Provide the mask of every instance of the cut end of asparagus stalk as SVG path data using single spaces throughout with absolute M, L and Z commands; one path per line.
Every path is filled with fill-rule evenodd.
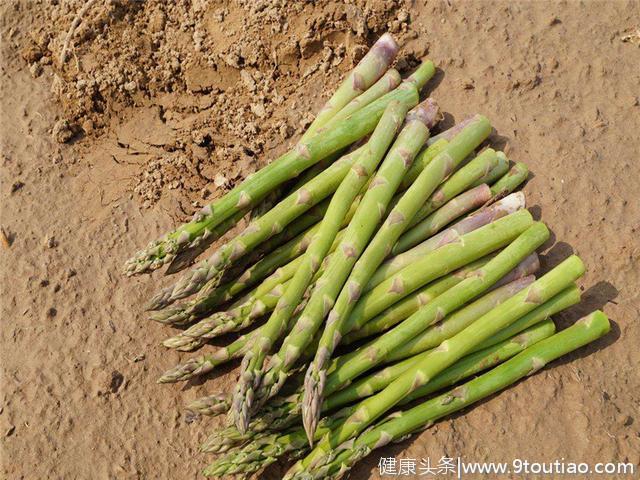
M 408 123 L 412 121 L 421 121 L 428 129 L 432 129 L 438 122 L 442 120 L 443 116 L 435 99 L 429 97 L 411 110 L 406 116 L 405 123 Z

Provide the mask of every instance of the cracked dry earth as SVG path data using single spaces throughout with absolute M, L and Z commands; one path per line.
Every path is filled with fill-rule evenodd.
M 491 118 L 497 131 L 492 140 L 513 159 L 527 162 L 533 173 L 525 189 L 530 207 L 553 229 L 553 240 L 546 245 L 543 266 L 546 270 L 574 251 L 586 261 L 582 303 L 555 318 L 562 327 L 595 308 L 603 308 L 615 324 L 607 337 L 474 407 L 402 443 L 381 450 L 353 469 L 352 478 L 379 478 L 376 466 L 380 456 L 437 460 L 444 455 L 473 461 L 552 460 L 640 462 L 639 287 L 640 182 L 638 176 L 640 96 L 639 2 L 528 2 L 438 1 L 215 2 L 97 1 L 78 27 L 65 65 L 59 59 L 66 31 L 83 2 L 3 1 L 1 11 L 1 145 L 0 225 L 6 241 L 0 245 L 2 327 L 1 334 L 0 444 L 3 479 L 196 478 L 209 459 L 197 453 L 198 444 L 221 423 L 203 419 L 187 424 L 181 405 L 208 392 L 230 391 L 235 381 L 234 363 L 203 383 L 167 386 L 154 383 L 160 373 L 189 355 L 161 349 L 160 341 L 174 332 L 147 320 L 142 307 L 154 291 L 171 280 L 158 275 L 126 280 L 120 273 L 124 258 L 284 151 L 302 131 L 333 86 L 382 32 L 390 30 L 404 46 L 397 67 L 406 72 L 426 53 L 442 70 L 428 87 L 447 114 L 446 125 L 478 111 Z M 280 479 L 285 465 L 271 467 L 259 478 Z

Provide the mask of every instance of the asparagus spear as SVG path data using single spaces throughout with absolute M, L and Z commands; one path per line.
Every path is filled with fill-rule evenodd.
M 382 76 L 397 53 L 398 47 L 394 39 L 386 33 L 372 47 L 368 53 L 350 73 L 323 108 L 296 147 L 250 177 L 219 200 L 207 206 L 193 221 L 178 228 L 152 243 L 129 260 L 125 266 L 125 272 L 130 275 L 153 270 L 170 261 L 176 254 L 189 248 L 192 242 L 238 212 L 254 204 L 279 185 L 331 153 L 331 149 L 319 148 L 324 139 L 332 143 L 345 134 L 345 127 L 355 126 L 353 120 L 359 117 L 358 123 L 369 120 L 373 122 L 368 128 L 363 128 L 362 134 L 338 143 L 343 145 L 333 150 L 336 151 L 370 132 L 390 99 L 379 99 L 367 105 L 357 112 L 323 132 L 322 128 L 345 106 Z M 394 97 L 398 96 L 405 98 L 406 91 L 396 90 L 387 95 Z M 417 97 L 409 101 L 417 103 Z
M 379 80 L 365 91 L 356 97 L 343 107 L 331 118 L 329 123 L 335 124 L 337 121 L 342 120 L 353 114 L 357 111 L 391 91 L 395 89 L 402 81 L 401 77 L 397 70 L 393 69 L 389 69 L 385 73 Z M 426 63 L 433 65 L 429 60 Z
M 255 390 L 260 382 L 264 359 L 277 339 L 284 333 L 284 326 L 298 304 L 330 248 L 349 208 L 358 193 L 374 172 L 396 134 L 407 112 L 406 107 L 399 102 L 391 102 L 388 106 L 369 141 L 349 172 L 341 183 L 331 201 L 326 215 L 305 254 L 294 276 L 285 289 L 266 325 L 264 333 L 243 361 L 241 374 L 234 397 L 233 410 L 240 431 L 246 430 L 248 419 L 247 411 L 251 409 L 251 404 Z
M 506 245 L 532 225 L 533 219 L 527 210 L 519 210 L 506 217 L 497 220 L 476 230 L 459 237 L 429 253 L 419 260 L 392 275 L 362 296 L 350 315 L 345 331 L 350 331 L 361 326 L 389 307 L 436 278 L 499 249 Z M 508 270 L 501 275 L 506 274 Z
M 350 443 L 339 446 L 328 456 L 321 458 L 311 465 L 311 469 L 298 474 L 293 470 L 285 478 L 289 479 L 298 478 L 320 478 L 324 479 L 339 478 L 358 461 L 368 455 L 373 449 L 381 447 L 404 436 L 429 427 L 437 420 L 472 404 L 510 386 L 520 379 L 535 373 L 552 361 L 589 343 L 594 341 L 608 333 L 610 326 L 608 319 L 601 311 L 595 311 L 568 328 L 529 347 L 519 354 L 488 372 L 446 393 L 429 400 L 405 412 L 388 417 Z
M 495 198 L 499 198 L 506 195 L 514 190 L 527 179 L 529 171 L 527 165 L 522 162 L 518 162 L 492 186 L 492 193 Z
M 399 191 L 403 191 L 409 188 L 428 164 L 442 152 L 446 147 L 450 139 L 443 139 L 438 142 L 430 146 L 425 146 L 422 150 L 416 157 L 412 165 L 404 177 L 399 187 Z
M 220 394 L 212 395 L 199 398 L 187 405 L 186 409 L 194 414 L 199 415 L 216 416 L 226 412 L 229 408 L 230 404 L 230 399 L 228 395 Z
M 363 325 L 358 324 L 345 338 L 343 343 L 347 344 L 385 331 L 407 318 L 436 297 L 440 293 L 431 291 L 433 283 L 418 291 L 418 292 L 393 305 L 377 316 Z M 539 269 L 539 260 L 537 254 L 534 252 L 523 260 L 519 265 L 493 287 L 497 288 L 511 282 L 533 274 Z M 462 274 L 456 276 L 456 281 L 451 286 L 458 284 L 465 278 L 475 274 L 475 270 L 481 267 L 493 257 L 488 255 L 464 268 Z
M 432 325 L 415 337 L 410 340 L 401 348 L 397 348 L 384 359 L 389 362 L 401 360 L 436 347 L 449 338 L 461 331 L 483 315 L 531 284 L 535 281 L 535 276 L 529 275 L 509 283 L 488 293 L 471 303 L 449 315 L 439 323 Z
M 523 290 L 495 308 L 454 336 L 446 340 L 428 356 L 424 358 L 416 368 L 405 372 L 381 392 L 360 402 L 356 411 L 336 430 L 322 440 L 311 454 L 291 472 L 299 471 L 301 467 L 307 467 L 316 459 L 326 454 L 329 450 L 360 433 L 379 416 L 391 408 L 406 396 L 429 381 L 436 375 L 473 349 L 478 344 L 512 323 L 518 318 L 534 309 L 564 289 L 584 273 L 584 265 L 577 256 L 571 256 L 551 271 Z M 456 304 L 456 288 L 464 289 L 477 279 L 468 279 L 439 297 L 449 297 Z M 476 280 L 483 282 L 490 278 L 490 261 L 484 268 L 486 275 Z M 494 258 L 496 264 L 503 253 L 511 254 L 509 246 Z M 428 306 L 413 316 L 424 316 L 424 312 L 430 310 Z M 394 336 L 387 333 L 383 338 Z M 531 231 L 542 224 L 536 224 Z
M 219 348 L 213 353 L 194 358 L 167 371 L 158 379 L 158 383 L 173 383 L 207 373 L 217 366 L 226 363 L 231 360 L 240 357 L 247 351 L 260 329 L 257 329 L 252 332 L 242 336 L 227 346 Z
M 265 295 L 249 301 L 241 305 L 226 311 L 217 313 L 195 324 L 180 334 L 162 341 L 165 347 L 184 351 L 190 351 L 204 344 L 207 340 L 215 338 L 224 334 L 241 330 L 248 327 L 273 309 L 282 295 L 289 282 L 277 286 L 272 291 Z
M 238 445 L 243 441 L 248 443 L 232 451 L 212 464 L 207 470 L 208 474 L 216 475 L 253 472 L 270 464 L 279 457 L 288 453 L 292 453 L 297 456 L 308 448 L 308 442 L 303 428 L 295 427 L 282 434 L 275 430 L 257 432 L 251 437 L 238 437 L 235 432 L 227 431 L 227 437 L 212 436 L 216 443 L 210 442 L 203 451 L 213 451 L 219 453 L 229 450 L 232 445 Z M 399 404 L 405 404 L 447 387 L 505 361 L 532 345 L 554 333 L 556 327 L 551 320 L 546 320 L 513 337 L 472 353 L 445 370 L 430 382 L 417 390 Z M 358 389 L 353 389 L 354 385 L 327 398 L 323 406 L 323 412 L 330 411 L 371 395 L 385 387 L 420 358 L 423 354 L 384 369 L 358 382 Z M 318 440 L 353 411 L 353 407 L 343 409 L 322 419 L 315 433 L 315 439 Z M 288 424 L 295 424 L 294 418 L 299 418 L 299 394 L 289 399 L 288 414 L 293 419 Z M 213 399 L 216 404 L 221 400 Z M 250 458 L 251 462 L 243 463 Z
M 427 145 L 431 146 L 432 145 L 444 138 L 445 139 L 454 137 L 456 135 L 472 122 L 475 117 L 471 116 L 466 118 L 462 121 L 450 128 L 432 137 L 427 141 Z
M 499 151 L 496 153 L 497 157 L 497 161 L 495 166 L 484 175 L 475 182 L 471 184 L 471 187 L 476 187 L 484 183 L 485 184 L 490 185 L 494 183 L 507 173 L 509 169 L 509 161 L 503 151 Z
M 394 246 L 394 250 L 400 253 L 388 260 L 382 265 L 371 279 L 367 288 L 369 290 L 391 275 L 421 258 L 423 255 L 456 238 L 506 216 L 525 207 L 525 195 L 521 192 L 516 192 L 489 207 L 461 220 L 445 230 L 433 236 L 429 235 L 431 229 L 427 223 L 422 223 L 404 234 L 398 243 Z M 425 237 L 427 240 L 422 241 Z
M 507 327 L 495 335 L 479 344 L 477 348 L 485 348 L 512 336 L 538 323 L 548 319 L 557 313 L 579 303 L 581 294 L 579 289 L 575 284 L 569 286 L 540 306 L 523 316 Z
M 453 172 L 452 168 L 446 175 L 452 174 L 445 183 L 433 191 L 431 197 L 425 202 L 421 204 L 405 229 L 414 226 L 443 205 L 450 199 L 470 188 L 475 182 L 484 177 L 497 165 L 497 152 L 490 148 L 484 150 L 473 159 L 457 171 Z M 467 128 L 475 124 L 472 122 Z M 490 134 L 489 130 L 486 135 Z
M 476 122 L 472 122 L 458 135 L 452 139 L 438 156 L 429 162 L 391 211 L 382 225 L 355 265 L 346 283 L 340 292 L 335 305 L 330 313 L 315 357 L 308 370 L 305 383 L 305 397 L 304 406 L 317 412 L 317 406 L 321 403 L 327 365 L 345 330 L 348 317 L 374 272 L 388 254 L 390 249 L 410 223 L 422 204 L 435 191 L 437 187 L 469 153 L 485 139 L 491 128 L 488 121 L 480 116 Z M 488 149 L 471 163 L 483 165 L 485 170 L 492 168 L 495 164 L 496 159 L 494 150 Z M 304 420 L 311 419 L 310 415 L 304 415 Z
M 257 220 L 252 222 L 238 235 L 222 246 L 207 260 L 203 261 L 189 272 L 183 275 L 175 284 L 164 289 L 152 299 L 148 308 L 153 311 L 164 308 L 176 300 L 190 295 L 200 290 L 204 285 L 213 280 L 210 288 L 218 287 L 217 283 L 230 265 L 272 235 L 280 232 L 285 226 L 325 198 L 334 192 L 357 158 L 354 153 L 343 157 L 300 189 L 288 196 L 271 210 Z
M 428 136 L 428 128 L 436 122 L 438 117 L 438 108 L 433 100 L 429 99 L 407 114 L 407 122 L 380 168 L 369 189 L 362 200 L 338 247 L 329 260 L 329 264 L 318 281 L 307 305 L 277 354 L 272 357 L 268 371 L 264 377 L 261 374 L 264 359 L 275 339 L 279 337 L 282 331 L 274 328 L 273 332 L 264 337 L 263 344 L 258 344 L 253 352 L 255 360 L 249 359 L 248 369 L 244 369 L 234 397 L 233 415 L 240 431 L 245 431 L 253 408 L 254 394 L 261 401 L 274 395 L 284 382 L 288 372 L 317 329 L 316 325 L 323 319 L 327 302 L 331 302 L 331 289 L 339 288 L 361 250 L 373 231 L 387 204 L 398 185 L 403 174 L 410 165 L 413 158 Z M 294 305 L 295 299 L 282 298 L 269 322 L 277 325 L 289 314 L 287 305 Z M 376 208 L 378 216 L 371 214 L 372 207 Z

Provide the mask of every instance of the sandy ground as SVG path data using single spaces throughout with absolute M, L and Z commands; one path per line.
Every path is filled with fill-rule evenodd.
M 625 462 L 640 463 L 639 288 L 640 181 L 638 177 L 640 98 L 639 2 L 450 2 L 388 1 L 342 3 L 180 2 L 164 9 L 161 2 L 99 2 L 79 30 L 69 61 L 63 66 L 57 57 L 79 2 L 3 2 L 1 8 L 1 226 L 9 242 L 0 247 L 2 325 L 1 340 L 0 446 L 3 478 L 195 478 L 208 460 L 196 448 L 218 422 L 201 420 L 187 425 L 180 407 L 187 401 L 210 392 L 229 391 L 235 379 L 230 367 L 210 381 L 181 388 L 154 383 L 160 372 L 189 356 L 160 348 L 159 342 L 173 331 L 147 321 L 141 309 L 146 299 L 168 280 L 159 275 L 125 280 L 120 273 L 123 259 L 284 149 L 302 129 L 328 89 L 378 35 L 390 28 L 404 44 L 399 67 L 406 71 L 425 53 L 443 69 L 429 86 L 451 122 L 478 111 L 491 118 L 498 133 L 492 140 L 513 159 L 528 162 L 533 174 L 525 189 L 528 201 L 554 232 L 545 248 L 545 270 L 575 251 L 587 264 L 582 304 L 555 318 L 562 327 L 595 308 L 603 308 L 615 324 L 609 336 L 552 365 L 527 380 L 416 437 L 375 454 L 353 471 L 352 478 L 376 478 L 379 456 L 437 460 L 444 455 L 475 461 L 536 461 Z M 280 478 L 282 467 L 267 470 L 260 478 Z

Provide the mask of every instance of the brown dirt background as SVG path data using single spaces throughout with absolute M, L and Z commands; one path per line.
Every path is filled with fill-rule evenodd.
M 533 173 L 526 189 L 529 204 L 552 228 L 555 240 L 546 246 L 543 266 L 548 269 L 574 250 L 587 264 L 583 303 L 556 318 L 563 327 L 595 308 L 603 308 L 615 323 L 608 337 L 556 363 L 531 378 L 408 441 L 373 455 L 354 470 L 351 478 L 378 478 L 376 465 L 380 455 L 407 458 L 458 456 L 475 461 L 509 461 L 515 457 L 533 461 L 640 462 L 639 287 L 640 182 L 638 176 L 640 141 L 640 3 L 636 1 L 529 2 L 360 0 L 305 2 L 266 0 L 148 2 L 98 1 L 85 17 L 72 41 L 69 60 L 62 66 L 59 58 L 66 31 L 83 1 L 2 1 L 1 5 L 1 226 L 10 244 L 0 247 L 2 286 L 0 433 L 3 478 L 195 478 L 207 461 L 196 448 L 217 422 L 204 420 L 186 424 L 180 406 L 199 395 L 231 388 L 235 376 L 228 368 L 214 380 L 184 387 L 156 385 L 157 374 L 188 356 L 158 346 L 171 330 L 149 322 L 141 311 L 144 301 L 167 280 L 157 273 L 151 278 L 124 279 L 119 272 L 126 257 L 284 150 L 303 129 L 328 93 L 377 36 L 389 29 L 404 46 L 397 67 L 406 72 L 426 53 L 442 70 L 428 87 L 447 114 L 446 125 L 478 111 L 492 118 L 497 131 L 493 141 L 513 159 L 527 162 Z M 270 468 L 261 478 L 280 478 L 282 468 Z

